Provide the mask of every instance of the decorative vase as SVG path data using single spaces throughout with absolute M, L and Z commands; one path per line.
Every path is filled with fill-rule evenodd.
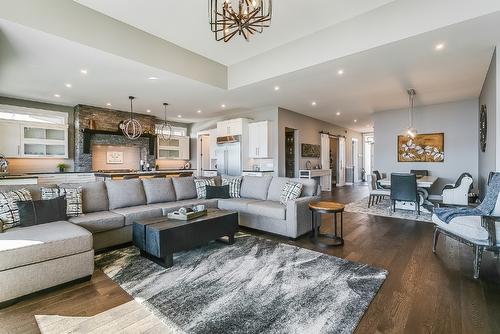
M 62 173 L 65 171 L 65 167 L 59 167 L 59 172 Z

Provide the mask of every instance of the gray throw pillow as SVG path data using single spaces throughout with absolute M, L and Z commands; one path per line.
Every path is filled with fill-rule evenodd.
M 50 200 L 26 201 L 21 201 L 17 202 L 19 210 L 20 222 L 20 227 L 25 227 L 59 221 L 65 221 L 67 218 L 66 209 L 67 211 L 67 205 L 65 197 L 61 196 Z

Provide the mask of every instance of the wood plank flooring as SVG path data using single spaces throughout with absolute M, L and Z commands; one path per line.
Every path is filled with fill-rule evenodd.
M 452 240 L 442 237 L 438 245 L 437 255 L 432 255 L 431 248 L 433 226 L 427 223 L 350 213 L 344 213 L 344 229 L 345 245 L 339 248 L 323 249 L 312 244 L 307 236 L 294 241 L 254 231 L 253 234 L 323 252 L 336 256 L 384 268 L 389 271 L 388 277 L 356 329 L 357 333 L 500 333 L 500 260 L 495 259 L 491 253 L 485 253 L 480 280 L 472 279 L 472 253 L 471 249 Z M 65 316 L 92 316 L 130 301 L 131 297 L 97 269 L 91 281 L 39 296 L 22 302 L 0 311 L 0 333 L 39 333 L 34 317 L 35 314 L 53 314 Z M 325 197 L 345 204 L 367 196 L 367 187 L 358 185 L 334 189 L 332 193 L 324 194 Z M 329 225 L 329 217 L 324 217 L 323 227 L 327 232 Z

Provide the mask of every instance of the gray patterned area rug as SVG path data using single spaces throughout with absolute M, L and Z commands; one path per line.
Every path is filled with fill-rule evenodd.
M 386 277 L 387 271 L 301 248 L 247 235 L 239 235 L 232 246 L 213 241 L 206 246 L 175 255 L 173 267 L 166 269 L 140 256 L 137 248 L 131 247 L 109 252 L 96 256 L 96 265 L 137 300 L 155 314 L 173 331 L 179 333 L 352 333 Z
M 397 209 L 396 212 L 392 212 L 390 200 L 386 198 L 382 200 L 377 204 L 373 205 L 368 208 L 368 197 L 361 200 L 347 204 L 345 208 L 345 212 L 361 213 L 379 216 L 395 218 L 418 221 L 427 222 L 432 222 L 432 215 L 427 209 L 423 208 L 421 209 L 421 213 L 422 214 L 418 215 L 413 211 Z

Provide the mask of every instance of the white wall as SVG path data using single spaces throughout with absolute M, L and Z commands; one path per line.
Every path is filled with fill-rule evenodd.
M 478 173 L 478 111 L 478 98 L 469 100 L 415 108 L 414 119 L 414 124 L 419 134 L 444 132 L 444 143 L 445 161 L 440 163 L 416 162 L 397 162 L 397 137 L 408 125 L 408 109 L 378 112 L 374 114 L 374 133 L 375 137 L 374 152 L 374 169 L 384 172 L 407 172 L 411 169 L 428 169 L 431 175 L 439 177 L 439 181 L 431 189 L 431 193 L 440 193 L 444 185 L 448 183 L 454 183 L 462 172 L 468 172 L 472 174 L 477 187 Z
M 497 116 L 497 103 L 498 89 L 500 89 L 497 84 L 498 77 L 497 68 L 497 52 L 495 51 L 485 80 L 482 89 L 479 100 L 478 114 L 480 111 L 480 105 L 486 105 L 487 109 L 487 143 L 485 152 L 481 152 L 480 146 L 478 150 L 478 159 L 479 187 L 481 198 L 483 198 L 488 176 L 491 171 L 499 170 L 497 160 L 500 158 L 496 151 L 500 149 L 496 143 L 497 138 L 496 131 L 498 128 L 496 123 L 499 119 Z

